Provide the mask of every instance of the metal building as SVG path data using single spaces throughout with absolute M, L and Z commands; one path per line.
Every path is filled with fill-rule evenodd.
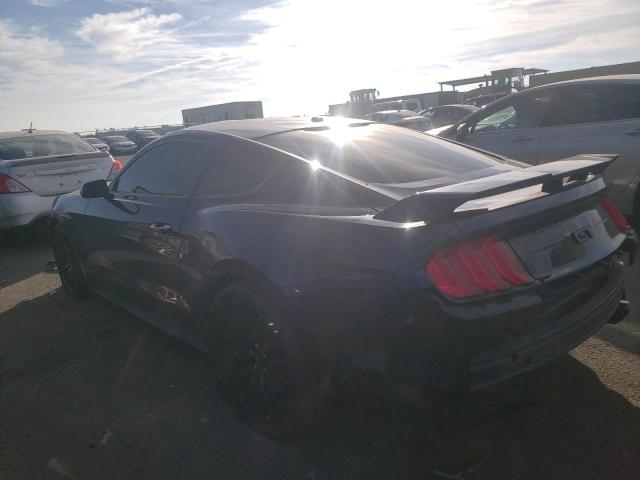
M 183 123 L 187 126 L 219 121 L 226 120 L 233 120 L 257 118 L 263 118 L 263 110 L 261 101 L 241 101 L 186 109 L 182 110 Z

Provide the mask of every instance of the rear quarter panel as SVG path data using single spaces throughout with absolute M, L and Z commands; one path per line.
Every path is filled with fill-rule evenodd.
M 457 230 L 451 226 L 429 230 L 425 227 L 403 228 L 401 224 L 376 221 L 367 216 L 345 217 L 294 214 L 281 211 L 231 210 L 210 208 L 205 200 L 193 199 L 185 217 L 182 230 L 185 236 L 182 260 L 185 297 L 192 308 L 202 308 L 203 304 L 211 301 L 214 292 L 206 291 L 207 279 L 228 262 L 240 262 L 259 273 L 285 300 L 299 321 L 338 326 L 354 325 L 364 319 L 369 326 L 383 317 L 400 299 L 421 288 L 428 288 L 425 275 L 420 276 L 420 264 L 430 244 L 438 242 L 438 237 L 453 236 Z

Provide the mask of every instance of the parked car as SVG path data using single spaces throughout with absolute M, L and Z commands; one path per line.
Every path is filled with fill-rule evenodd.
M 112 154 L 117 155 L 124 155 L 131 154 L 135 153 L 138 149 L 138 145 L 124 136 L 106 136 L 102 138 L 102 139 L 109 147 Z
M 369 112 L 372 113 L 391 110 L 409 110 L 415 112 L 422 110 L 422 106 L 420 101 L 416 99 L 409 99 L 407 100 L 397 100 L 387 101 L 375 103 L 369 107 Z
M 480 108 L 471 105 L 455 104 L 450 105 L 434 106 L 420 112 L 419 114 L 424 116 L 430 119 L 434 128 L 452 124 L 461 120 Z
M 633 231 L 604 195 L 606 190 L 601 174 L 613 156 L 596 155 L 525 168 L 523 164 L 407 129 L 359 120 L 290 118 L 215 122 L 172 133 L 135 155 L 109 185 L 102 179 L 85 184 L 82 191 L 61 196 L 52 209 L 51 224 L 53 249 L 64 290 L 78 298 L 93 290 L 152 323 L 213 354 L 223 395 L 247 421 L 272 433 L 290 433 L 314 420 L 337 370 L 368 369 L 396 379 L 440 389 L 473 390 L 514 377 L 569 351 L 609 321 L 619 321 L 629 308 L 623 301 L 621 252 L 635 249 Z
M 623 213 L 640 220 L 640 75 L 625 75 L 580 79 L 535 87 L 506 97 L 435 134 L 536 165 L 583 153 L 616 153 L 621 155 L 607 170 L 606 177 L 611 184 L 609 196 Z
M 126 136 L 128 139 L 137 144 L 140 149 L 149 143 L 161 137 L 161 136 L 152 130 L 144 129 L 140 129 L 138 130 L 134 130 L 127 133 Z
M 369 114 L 364 117 L 364 119 L 412 129 L 423 132 L 433 128 L 431 121 L 427 118 L 419 115 L 415 112 L 407 110 L 392 110 L 390 111 L 383 111 Z
M 93 146 L 97 149 L 104 152 L 110 152 L 110 147 L 103 141 L 95 137 L 81 137 L 83 140 Z
M 107 179 L 113 167 L 112 159 L 108 153 L 99 151 L 73 134 L 59 131 L 31 131 L 0 132 L 0 231 L 29 225 L 48 215 L 57 195 L 80 189 L 85 182 L 101 179 Z
M 465 104 L 481 108 L 499 99 L 509 95 L 509 93 L 498 93 L 494 94 L 490 94 L 482 95 L 470 98 L 465 100 Z

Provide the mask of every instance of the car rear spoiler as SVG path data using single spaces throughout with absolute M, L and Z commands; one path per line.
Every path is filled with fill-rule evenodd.
M 558 161 L 477 179 L 416 193 L 401 200 L 375 215 L 376 219 L 401 222 L 409 222 L 418 220 L 433 221 L 454 214 L 456 209 L 469 201 L 501 194 L 541 184 L 543 193 L 556 193 L 570 187 L 566 179 L 586 180 L 589 175 L 598 176 L 617 158 L 618 154 L 592 154 L 590 155 L 579 155 Z M 477 213 L 483 210 L 473 210 Z

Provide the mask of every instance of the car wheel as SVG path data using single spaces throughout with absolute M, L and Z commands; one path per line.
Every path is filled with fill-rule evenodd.
M 254 428 L 272 437 L 279 438 L 290 438 L 307 432 L 326 416 L 328 400 L 330 396 L 330 376 L 328 368 L 322 368 L 309 340 L 296 329 L 275 300 L 260 287 L 243 283 L 237 283 L 225 288 L 216 295 L 209 309 L 209 324 L 212 334 L 211 343 L 218 370 L 218 384 L 224 399 L 240 418 Z
M 67 294 L 74 298 L 83 298 L 87 296 L 89 292 L 88 284 L 75 250 L 69 238 L 58 227 L 54 230 L 52 242 L 54 257 L 56 261 L 57 270 L 63 287 Z

